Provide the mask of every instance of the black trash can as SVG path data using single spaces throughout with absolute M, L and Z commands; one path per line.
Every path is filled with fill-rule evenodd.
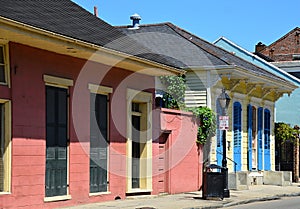
M 203 199 L 216 198 L 224 199 L 224 176 L 223 167 L 214 164 L 210 164 L 212 165 L 207 166 L 203 174 L 203 188 L 202 195 Z

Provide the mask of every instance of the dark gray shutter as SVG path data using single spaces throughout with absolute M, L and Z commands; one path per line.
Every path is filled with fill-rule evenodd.
M 67 137 L 68 123 L 67 116 L 68 118 L 67 95 L 67 89 L 47 86 L 46 89 L 46 197 L 65 195 L 67 194 Z
M 108 140 L 108 100 L 107 95 L 95 94 L 91 94 L 90 125 L 90 193 L 99 192 L 103 192 L 107 191 L 107 170 Z
M 133 114 L 132 119 L 132 188 L 139 188 L 140 186 L 140 153 L 141 155 L 140 146 L 140 116 L 134 116 Z

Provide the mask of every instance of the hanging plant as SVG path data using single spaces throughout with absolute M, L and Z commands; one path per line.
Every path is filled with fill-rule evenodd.
M 193 113 L 197 118 L 199 122 L 199 124 L 196 142 L 200 144 L 206 144 L 204 143 L 208 140 L 206 139 L 213 137 L 216 133 L 216 115 L 210 108 L 206 107 L 195 107 L 193 108 L 189 108 L 186 110 L 193 112 Z

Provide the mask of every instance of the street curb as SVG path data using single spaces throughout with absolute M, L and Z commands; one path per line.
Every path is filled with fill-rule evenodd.
M 214 209 L 219 208 L 230 207 L 238 205 L 249 204 L 249 203 L 258 202 L 269 201 L 281 199 L 283 197 L 293 197 L 300 196 L 300 191 L 299 193 L 281 194 L 267 197 L 257 198 L 250 199 L 246 200 L 232 202 L 226 203 L 217 204 L 208 206 L 200 206 L 194 207 L 182 208 L 185 209 Z

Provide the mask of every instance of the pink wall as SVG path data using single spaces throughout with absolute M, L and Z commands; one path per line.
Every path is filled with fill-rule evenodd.
M 0 208 L 51 208 L 82 203 L 112 200 L 117 196 L 125 199 L 126 178 L 125 180 L 126 163 L 125 159 L 126 153 L 126 98 L 126 88 L 142 89 L 151 89 L 154 85 L 154 77 L 147 76 L 108 66 L 66 56 L 10 42 L 11 88 L 0 86 L 0 98 L 7 98 L 12 100 L 12 175 L 11 194 L 0 195 Z M 69 179 L 69 190 L 73 199 L 66 201 L 44 203 L 45 189 L 45 152 L 46 148 L 45 133 L 45 84 L 43 80 L 43 74 L 66 78 L 74 80 L 74 86 L 70 88 L 70 113 Z M 89 107 L 90 93 L 88 89 L 88 83 L 112 87 L 114 92 L 111 98 L 110 143 L 110 172 L 109 177 L 111 194 L 89 197 L 89 146 Z
M 113 200 L 118 196 L 123 199 L 126 195 L 126 127 L 127 120 L 126 99 L 126 89 L 129 88 L 153 92 L 155 78 L 113 67 L 53 53 L 10 42 L 11 88 L 0 86 L 0 98 L 12 100 L 12 175 L 11 194 L 0 195 L 0 208 L 50 208 L 85 203 Z M 159 170 L 160 145 L 158 140 L 161 130 L 170 131 L 166 145 L 164 155 L 167 161 L 165 173 L 166 179 L 166 193 L 177 193 L 198 190 L 202 182 L 202 149 L 197 147 L 195 141 L 197 126 L 191 114 L 165 109 L 153 112 L 153 180 L 153 194 L 161 193 L 161 184 L 159 180 L 162 174 Z M 46 151 L 45 130 L 45 84 L 43 78 L 43 74 L 66 78 L 74 80 L 74 86 L 70 88 L 70 131 L 69 160 L 69 193 L 72 197 L 72 200 L 45 203 L 45 155 Z M 89 154 L 90 92 L 88 88 L 88 83 L 112 87 L 113 92 L 110 98 L 110 113 L 109 180 L 109 194 L 89 197 Z
M 197 191 L 201 187 L 202 183 L 202 157 L 203 159 L 202 150 L 202 146 L 197 146 L 196 142 L 197 130 L 197 125 L 194 117 L 191 113 L 161 108 L 161 130 L 170 132 L 167 141 L 167 146 L 166 153 L 168 157 L 168 163 L 167 176 L 168 180 L 167 185 L 167 192 L 172 194 L 185 192 L 192 191 Z

